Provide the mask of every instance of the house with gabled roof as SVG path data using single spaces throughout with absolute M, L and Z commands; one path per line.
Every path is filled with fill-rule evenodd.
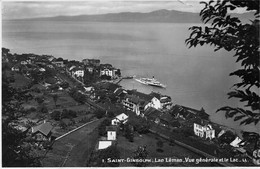
M 166 127 L 172 128 L 176 128 L 181 126 L 181 125 L 178 120 L 175 119 L 174 116 L 170 115 L 172 114 L 166 113 L 162 113 L 159 118 L 160 120 L 160 124 Z
M 160 120 L 160 115 L 161 117 L 162 112 L 152 107 L 150 107 L 146 109 L 143 115 L 143 116 L 145 119 L 153 122 L 159 124 Z
M 244 144 L 243 140 L 239 137 L 238 136 L 229 144 L 233 147 L 237 147 L 235 148 L 242 146 L 240 145 L 244 145 Z
M 113 119 L 111 120 L 111 124 L 114 125 L 125 124 L 128 120 L 128 116 L 124 113 L 122 113 L 118 115 Z
M 201 119 L 196 118 L 194 121 L 194 134 L 202 138 L 208 139 L 212 140 L 211 139 L 215 138 L 215 131 L 212 127 L 212 125 L 208 122 Z
M 28 60 L 22 60 L 20 63 L 23 65 L 31 64 L 32 63 L 30 59 L 26 59 Z
M 122 102 L 123 106 L 129 110 L 133 111 L 134 112 L 138 115 L 142 115 L 147 108 L 149 107 L 153 107 L 156 109 L 160 109 L 160 102 L 157 98 L 150 95 L 139 92 L 136 90 L 128 90 L 127 93 L 129 94 L 126 94 L 125 99 L 122 100 Z
M 76 67 L 71 70 L 72 74 L 72 76 L 80 77 L 84 77 L 84 69 L 80 67 Z
M 13 71 L 20 71 L 20 65 L 17 64 L 15 65 L 10 69 Z
M 54 58 L 51 62 L 53 62 L 51 63 L 58 67 L 64 67 L 65 66 L 64 63 L 63 59 L 59 58 L 58 59 Z
M 163 95 L 159 93 L 153 92 L 152 91 L 149 95 L 158 99 L 159 100 L 158 104 L 160 103 L 159 109 L 160 108 L 170 109 L 172 105 L 171 98 L 170 96 Z
M 32 137 L 38 141 L 45 141 L 49 140 L 49 141 L 51 140 L 51 136 L 53 127 L 50 122 L 45 122 L 45 120 L 42 124 L 32 127 Z

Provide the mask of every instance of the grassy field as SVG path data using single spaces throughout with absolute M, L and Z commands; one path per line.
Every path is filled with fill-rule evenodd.
M 14 79 L 14 83 L 11 84 L 12 87 L 16 88 L 20 88 L 24 87 L 30 83 L 32 81 L 28 78 L 26 78 L 22 75 L 16 72 L 11 71 L 7 71 L 7 76 L 9 77 L 13 77 Z
M 99 120 L 87 125 L 80 129 L 64 137 L 57 141 L 53 144 L 52 150 L 49 151 L 46 156 L 42 161 L 44 167 L 58 167 L 62 166 L 67 167 L 84 167 L 91 152 L 93 147 L 94 147 L 98 138 L 98 134 L 97 129 L 98 125 L 102 122 L 103 119 Z
M 120 157 L 126 159 L 132 156 L 134 151 L 137 150 L 138 146 L 142 146 L 146 145 L 148 153 L 149 153 L 148 158 L 154 159 L 157 158 L 157 159 L 162 158 L 170 158 L 183 159 L 183 161 L 185 157 L 195 158 L 199 158 L 199 156 L 189 151 L 188 150 L 176 145 L 170 145 L 169 141 L 160 139 L 163 143 L 163 147 L 161 148 L 164 152 L 158 152 L 157 149 L 157 143 L 159 139 L 158 137 L 150 133 L 149 134 L 141 135 L 136 135 L 134 138 L 134 142 L 129 142 L 125 137 L 121 136 L 118 137 L 118 144 L 117 146 L 121 153 Z M 195 163 L 184 163 L 186 162 L 181 163 L 166 162 L 162 163 L 149 163 L 148 166 L 203 166 L 206 164 L 195 165 Z M 122 167 L 127 166 L 133 166 L 133 164 L 125 162 L 126 163 L 120 163 L 121 168 Z

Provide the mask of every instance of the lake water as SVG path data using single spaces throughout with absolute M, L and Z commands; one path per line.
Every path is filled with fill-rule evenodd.
M 122 81 L 121 85 L 128 89 L 136 89 L 142 92 L 148 93 L 154 91 L 169 95 L 172 97 L 174 103 L 198 109 L 204 108 L 211 117 L 212 121 L 237 129 L 239 128 L 256 131 L 256 126 L 240 126 L 231 120 L 226 120 L 223 113 L 215 113 L 218 108 L 222 106 L 230 105 L 235 107 L 240 106 L 237 100 L 228 100 L 226 94 L 230 89 L 236 80 L 234 77 L 229 77 L 228 74 L 236 69 L 235 60 L 230 53 L 224 51 L 214 52 L 212 47 L 206 46 L 188 49 L 185 44 L 185 40 L 189 35 L 188 28 L 194 24 L 154 23 L 97 23 L 75 22 L 19 21 L 2 21 L 2 43 L 3 47 L 9 48 L 12 53 L 24 53 L 47 54 L 68 59 L 81 60 L 87 58 L 100 58 L 102 63 L 110 63 L 117 68 L 120 68 L 123 75 L 135 75 L 138 77 L 154 77 L 162 83 L 167 85 L 167 89 L 162 89 L 143 85 L 131 79 Z

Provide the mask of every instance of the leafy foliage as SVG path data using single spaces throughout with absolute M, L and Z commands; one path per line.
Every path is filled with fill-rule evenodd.
M 18 118 L 25 112 L 21 106 L 21 102 L 16 98 L 21 98 L 20 93 L 14 88 L 10 86 L 9 79 L 2 74 L 2 131 L 2 167 L 23 167 L 36 166 L 40 166 L 39 158 L 35 156 L 32 152 L 32 147 L 26 141 L 26 131 L 24 132 L 18 129 Z
M 146 149 L 146 146 L 139 146 L 138 148 L 134 153 L 134 159 L 145 159 L 147 158 L 149 153 L 148 152 Z M 147 163 L 143 162 L 135 162 L 134 165 L 138 167 L 143 167 L 148 165 Z
M 202 27 L 198 26 L 193 26 L 188 29 L 192 31 L 189 38 L 186 39 L 186 43 L 189 47 L 195 47 L 198 45 L 202 46 L 206 44 L 213 45 L 216 51 L 222 49 L 235 52 L 234 57 L 236 57 L 236 62 L 241 64 L 239 69 L 231 73 L 230 76 L 237 76 L 241 81 L 233 85 L 234 90 L 228 93 L 229 98 L 235 98 L 240 99 L 240 102 L 245 102 L 245 108 L 234 108 L 227 106 L 218 109 L 217 112 L 224 111 L 227 118 L 234 118 L 235 121 L 241 120 L 240 125 L 245 124 L 245 125 L 253 123 L 256 124 L 260 121 L 260 114 L 259 109 L 260 101 L 259 93 L 260 82 L 259 84 L 260 71 L 259 62 L 260 64 L 259 54 L 260 50 L 259 45 L 259 0 L 238 1 L 230 0 L 214 1 L 212 0 L 208 2 L 200 2 L 206 6 L 201 10 L 200 15 L 203 23 L 211 25 Z M 233 16 L 228 12 L 239 8 L 244 8 L 250 12 L 254 12 L 254 18 L 248 23 L 244 23 L 238 18 Z
M 79 92 L 76 88 L 72 88 L 69 92 L 70 96 L 76 101 L 82 104 L 84 104 L 86 100 L 87 99 L 85 95 Z
M 124 126 L 124 130 L 125 136 L 130 142 L 134 142 L 134 133 L 133 126 L 129 124 L 125 124 Z
M 111 146 L 106 149 L 102 150 L 99 152 L 98 161 L 98 167 L 119 167 L 119 163 L 117 162 L 109 162 L 106 160 L 111 159 L 111 160 L 118 159 L 120 158 L 120 153 L 116 146 L 112 145 L 114 146 Z
M 100 125 L 98 129 L 100 137 L 101 136 L 105 136 L 107 132 L 106 130 L 106 126 L 109 126 L 111 122 L 110 121 L 109 119 L 105 119 Z

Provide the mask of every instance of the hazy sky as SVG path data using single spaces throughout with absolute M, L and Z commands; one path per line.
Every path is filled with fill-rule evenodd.
M 123 12 L 150 12 L 156 10 L 163 9 L 176 10 L 190 12 L 199 12 L 204 6 L 198 3 L 202 0 L 170 0 L 166 1 L 160 0 L 153 0 L 155 1 L 147 0 L 96 0 L 74 1 L 39 1 L 41 0 L 33 1 L 12 1 L 2 0 L 2 19 L 30 18 L 37 17 L 43 17 L 65 15 L 71 15 L 94 14 L 114 13 Z M 205 0 L 203 1 L 209 1 Z

